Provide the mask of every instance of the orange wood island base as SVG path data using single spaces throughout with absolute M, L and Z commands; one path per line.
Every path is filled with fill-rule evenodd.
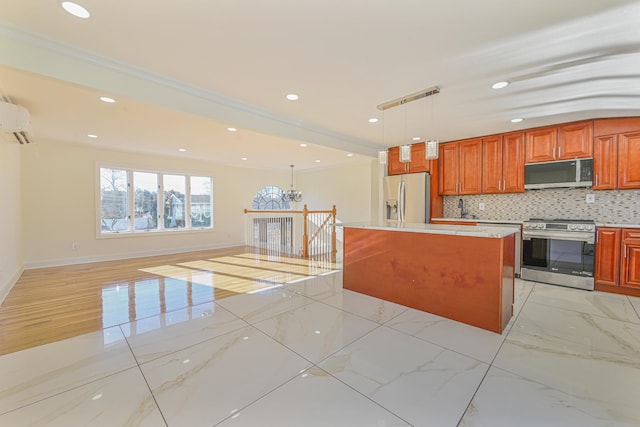
M 344 241 L 343 288 L 358 292 L 444 317 L 501 334 L 513 314 L 515 235 L 502 231 L 492 235 L 490 227 L 455 226 L 419 224 L 431 232 L 423 232 L 380 227 L 344 226 Z M 479 231 L 455 231 L 461 227 L 465 230 L 474 228 Z

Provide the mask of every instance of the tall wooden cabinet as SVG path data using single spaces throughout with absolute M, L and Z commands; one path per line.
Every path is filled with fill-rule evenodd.
M 444 195 L 457 195 L 480 194 L 482 190 L 482 139 L 472 139 L 442 144 L 439 146 L 439 163 L 440 167 L 439 180 L 439 194 Z
M 483 138 L 482 143 L 482 193 L 507 193 L 524 192 L 524 133 L 520 132 L 505 134 Z

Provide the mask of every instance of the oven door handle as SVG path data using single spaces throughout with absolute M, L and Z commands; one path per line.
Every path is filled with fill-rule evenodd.
M 558 240 L 581 241 L 592 244 L 595 243 L 595 236 L 593 233 L 569 232 L 562 232 L 554 231 L 552 234 L 547 232 L 523 231 L 523 240 L 530 240 L 531 238 L 535 238 L 553 240 Z

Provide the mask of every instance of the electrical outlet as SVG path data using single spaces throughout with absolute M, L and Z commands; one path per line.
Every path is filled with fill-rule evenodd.
M 587 194 L 586 197 L 586 203 L 594 203 L 595 201 L 595 194 Z
M 479 203 L 479 210 L 484 211 L 485 209 L 485 203 Z
M 76 243 L 72 243 L 71 245 L 71 249 L 74 251 L 76 251 L 78 247 L 78 244 Z

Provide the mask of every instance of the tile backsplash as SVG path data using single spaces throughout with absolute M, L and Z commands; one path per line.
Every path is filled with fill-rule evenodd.
M 551 189 L 528 191 L 524 193 L 506 194 L 495 194 L 452 196 L 445 196 L 443 216 L 449 218 L 460 218 L 460 210 L 458 204 L 460 199 L 464 200 L 465 210 L 469 212 L 468 219 L 474 214 L 478 219 L 495 220 L 523 220 L 531 218 L 549 218 L 592 219 L 599 223 L 634 224 L 640 224 L 640 190 L 593 191 L 590 187 L 585 189 Z M 594 203 L 586 203 L 586 195 L 594 195 L 595 199 Z M 481 211 L 479 207 L 480 203 L 484 203 L 485 209 Z

